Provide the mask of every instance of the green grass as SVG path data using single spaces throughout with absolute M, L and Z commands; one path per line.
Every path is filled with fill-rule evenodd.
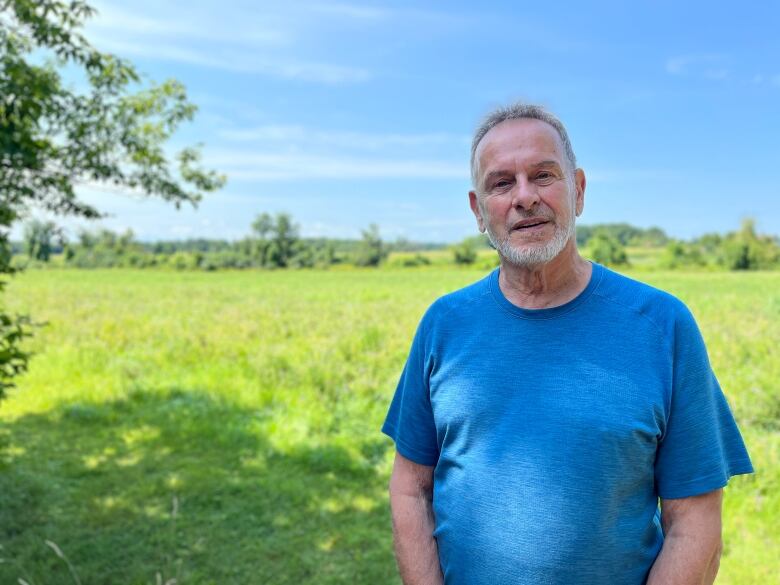
M 391 441 L 378 433 L 419 317 L 434 298 L 479 278 L 483 271 L 433 267 L 419 270 L 387 270 L 176 273 L 149 271 L 30 271 L 14 279 L 5 296 L 10 309 L 31 312 L 37 320 L 47 322 L 30 344 L 36 353 L 29 372 L 0 408 L 0 555 L 0 583 L 15 583 L 20 576 L 33 585 L 74 584 L 67 565 L 44 542 L 49 539 L 64 551 L 84 584 L 148 584 L 178 576 L 178 583 L 396 584 L 386 489 L 393 453 Z M 713 364 L 741 425 L 758 474 L 734 478 L 726 492 L 724 518 L 726 548 L 718 583 L 766 584 L 779 572 L 780 465 L 780 273 L 643 273 L 641 277 L 678 295 L 692 307 L 707 340 Z
M 638 246 L 634 247 L 626 247 L 626 252 L 629 262 L 633 268 L 639 270 L 646 269 L 653 270 L 657 268 L 664 251 L 664 247 L 649 247 Z

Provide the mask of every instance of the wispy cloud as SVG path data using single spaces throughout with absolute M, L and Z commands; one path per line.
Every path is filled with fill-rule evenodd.
M 237 26 L 224 27 L 215 22 L 210 26 L 205 26 L 203 21 L 186 12 L 180 12 L 177 18 L 154 18 L 139 15 L 135 12 L 130 12 L 109 4 L 98 4 L 98 16 L 88 24 L 90 29 L 99 32 L 148 37 L 156 36 L 167 39 L 206 41 L 229 43 L 239 43 L 251 45 L 287 45 L 294 39 L 288 31 L 263 25 L 254 21 L 251 27 Z
M 304 10 L 308 10 L 317 15 L 318 19 L 329 18 L 336 20 L 343 24 L 347 20 L 359 25 L 374 24 L 385 24 L 391 20 L 397 26 L 422 26 L 428 28 L 429 34 L 447 31 L 461 30 L 465 27 L 473 27 L 485 20 L 488 15 L 485 11 L 461 12 L 449 8 L 441 9 L 422 8 L 407 6 L 395 6 L 391 9 L 384 6 L 334 2 L 320 2 L 306 5 Z M 435 29 L 430 29 L 430 25 L 435 25 Z
M 134 42 L 97 35 L 92 37 L 101 48 L 125 55 L 158 59 L 242 73 L 264 74 L 287 79 L 335 84 L 361 82 L 371 78 L 370 73 L 366 69 L 324 63 L 270 59 L 265 55 L 241 50 L 221 49 L 204 50 L 162 43 L 152 44 Z
M 693 54 L 670 57 L 666 62 L 665 68 L 668 73 L 673 75 L 682 76 L 690 75 L 715 80 L 722 80 L 728 78 L 731 73 L 730 67 L 731 63 L 731 59 L 726 55 L 714 54 Z
M 343 155 L 255 152 L 225 149 L 212 151 L 206 162 L 219 168 L 233 180 L 262 181 L 313 179 L 337 179 L 346 180 L 372 178 L 377 179 L 468 179 L 468 168 L 466 162 L 459 163 L 439 160 L 424 160 L 407 158 L 361 157 Z
M 684 55 L 672 57 L 667 60 L 665 66 L 667 73 L 675 76 L 697 78 L 715 81 L 721 81 L 728 80 L 734 82 L 758 85 L 768 84 L 780 88 L 780 74 L 768 74 L 764 72 L 759 72 L 752 74 L 739 70 L 731 56 L 720 54 L 698 54 L 696 55 Z
M 470 137 L 448 133 L 406 134 L 378 134 L 348 131 L 325 131 L 312 129 L 297 125 L 267 125 L 253 128 L 234 130 L 223 130 L 218 133 L 224 139 L 237 142 L 254 142 L 267 143 L 272 142 L 327 146 L 365 150 L 379 150 L 395 147 L 409 147 L 456 144 L 469 145 Z
M 309 6 L 309 8 L 317 12 L 329 14 L 361 20 L 368 20 L 372 21 L 383 20 L 389 17 L 391 14 L 389 10 L 382 8 L 343 3 L 316 3 Z
M 263 125 L 245 129 L 227 129 L 219 131 L 219 135 L 225 142 L 226 148 L 212 151 L 209 163 L 226 172 L 231 179 L 248 180 L 342 179 L 349 180 L 369 178 L 384 179 L 433 178 L 462 179 L 468 177 L 467 157 L 469 137 L 451 133 L 376 133 L 347 130 L 325 130 L 298 125 Z
M 702 73 L 705 78 L 713 80 L 723 80 L 728 78 L 730 74 L 729 70 L 725 68 L 712 68 L 706 70 Z
M 770 74 L 756 73 L 750 80 L 751 83 L 757 85 L 768 84 L 772 86 L 780 87 L 780 74 L 776 74 L 774 75 Z
M 274 11 L 265 7 L 251 9 L 247 12 L 218 13 L 197 4 L 176 6 L 176 2 L 147 6 L 147 15 L 139 16 L 105 2 L 98 5 L 99 14 L 86 25 L 89 38 L 102 49 L 129 56 L 176 62 L 234 72 L 264 75 L 286 79 L 329 84 L 357 83 L 365 81 L 372 76 L 366 68 L 330 62 L 327 58 L 310 59 L 300 54 L 299 47 L 307 29 L 302 22 L 283 11 Z M 349 5 L 322 5 L 337 10 L 348 11 Z

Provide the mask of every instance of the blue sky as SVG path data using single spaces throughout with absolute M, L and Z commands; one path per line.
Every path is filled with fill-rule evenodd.
M 229 176 L 227 188 L 206 198 L 196 210 L 176 210 L 159 201 L 141 200 L 94 188 L 83 189 L 83 196 L 114 215 L 101 224 L 112 229 L 131 228 L 143 240 L 197 237 L 242 238 L 256 213 L 285 211 L 292 214 L 306 236 L 356 237 L 371 222 L 378 224 L 384 237 L 429 241 L 454 241 L 477 232 L 467 201 L 469 141 L 473 128 L 491 107 L 518 98 L 545 104 L 563 118 L 588 181 L 582 223 L 627 222 L 642 226 L 658 225 L 677 238 L 735 229 L 744 216 L 756 217 L 759 231 L 780 234 L 780 189 L 776 178 L 780 161 L 780 9 L 765 3 L 593 2 L 522 3 L 518 2 L 307 2 L 102 0 L 85 33 L 98 47 L 129 58 L 151 79 L 179 78 L 200 108 L 196 120 L 177 135 L 174 146 L 203 141 L 206 161 Z

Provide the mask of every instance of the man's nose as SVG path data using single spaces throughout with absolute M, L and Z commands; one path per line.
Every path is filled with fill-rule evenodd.
M 535 205 L 539 203 L 540 199 L 538 193 L 537 185 L 523 178 L 519 178 L 516 183 L 512 195 L 512 203 L 513 207 L 517 207 L 525 209 L 530 209 Z

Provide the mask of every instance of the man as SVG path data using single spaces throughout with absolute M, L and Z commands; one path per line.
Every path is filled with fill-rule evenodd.
M 586 178 L 576 161 L 566 130 L 558 119 L 541 107 L 519 104 L 494 111 L 476 132 L 472 146 L 472 190 L 468 198 L 480 230 L 486 232 L 500 256 L 500 267 L 477 283 L 438 299 L 423 316 L 382 431 L 396 442 L 396 456 L 390 488 L 396 555 L 405 585 L 463 584 L 690 585 L 712 584 L 717 571 L 721 546 L 721 489 L 733 475 L 753 472 L 751 463 L 727 403 L 711 369 L 699 330 L 686 306 L 672 296 L 583 259 L 576 250 L 575 219 L 583 210 Z

